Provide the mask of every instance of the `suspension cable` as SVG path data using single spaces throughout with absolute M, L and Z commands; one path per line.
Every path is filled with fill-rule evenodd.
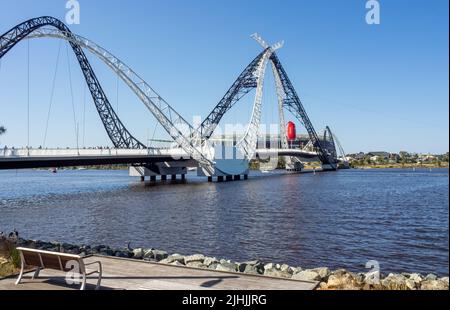
M 68 49 L 68 44 L 66 41 L 66 50 L 67 60 L 69 79 L 70 89 L 71 97 L 71 101 L 73 113 L 74 126 L 75 136 L 77 144 L 77 149 L 78 147 L 78 137 L 77 122 L 75 108 L 74 97 L 72 81 L 71 69 L 70 62 L 69 54 Z
M 27 46 L 27 151 L 29 157 L 30 139 L 30 42 L 28 39 Z
M 154 141 L 156 132 L 158 126 L 158 122 L 156 122 L 152 137 L 151 141 L 153 142 Z M 156 145 L 153 145 L 153 143 L 150 145 L 150 143 L 147 144 L 151 147 L 155 147 L 154 146 L 156 147 Z
M 49 122 L 54 96 L 55 88 L 56 84 L 56 80 L 59 62 L 61 49 L 62 41 L 59 41 L 58 51 L 57 56 L 54 74 L 52 84 L 49 106 L 46 123 L 44 138 L 43 142 L 43 146 L 45 149 L 48 130 Z
M 86 114 L 86 87 L 87 89 L 86 83 L 84 83 L 83 98 L 83 127 L 82 132 L 83 138 L 82 136 L 82 141 L 83 149 L 85 146 L 85 132 Z
M 116 110 L 117 115 L 119 111 L 119 86 L 120 78 L 118 74 L 115 76 L 117 76 L 116 85 L 116 103 L 117 105 Z

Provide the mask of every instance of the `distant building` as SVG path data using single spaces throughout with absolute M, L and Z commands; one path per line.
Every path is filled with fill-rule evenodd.
M 356 154 L 349 154 L 346 156 L 350 159 L 348 160 L 361 160 L 365 159 L 365 153 L 361 152 L 360 152 Z
M 391 154 L 387 152 L 381 151 L 379 152 L 369 152 L 367 155 L 371 157 L 376 157 L 380 159 L 382 158 L 383 159 L 387 159 L 385 160 L 389 159 Z
M 434 155 L 428 154 L 423 154 L 419 155 L 419 160 L 422 161 L 434 161 L 438 158 Z

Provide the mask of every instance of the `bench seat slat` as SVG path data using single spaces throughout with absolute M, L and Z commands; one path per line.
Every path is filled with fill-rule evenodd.
M 102 267 L 100 262 L 95 262 L 86 265 L 98 264 L 98 269 L 95 271 L 87 272 L 83 259 L 88 257 L 83 257 L 79 255 L 70 254 L 32 249 L 19 247 L 16 249 L 20 252 L 22 263 L 21 270 L 18 278 L 16 282 L 16 285 L 20 284 L 24 271 L 25 266 L 34 267 L 38 267 L 34 277 L 38 277 L 40 269 L 51 269 L 66 272 L 78 269 L 84 278 L 81 286 L 81 290 L 85 290 L 86 280 L 86 276 L 94 274 L 99 274 L 96 289 L 100 287 L 102 272 Z

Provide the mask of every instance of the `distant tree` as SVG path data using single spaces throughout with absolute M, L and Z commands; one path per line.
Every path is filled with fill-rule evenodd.
M 4 126 L 0 126 L 0 135 L 4 134 L 5 132 L 6 134 L 6 128 Z
M 376 162 L 379 164 L 385 164 L 386 161 L 384 157 L 380 156 L 378 157 Z
M 449 152 L 447 152 L 447 153 L 443 155 L 442 160 L 442 161 L 447 162 L 449 162 Z

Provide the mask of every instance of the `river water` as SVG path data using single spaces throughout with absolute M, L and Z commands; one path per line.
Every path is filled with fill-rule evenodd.
M 368 260 L 378 260 L 382 273 L 395 272 L 437 273 L 442 276 L 449 274 L 449 181 L 448 168 L 433 170 L 346 170 L 316 174 L 284 175 L 277 173 L 253 175 L 248 181 L 224 183 L 206 183 L 205 179 L 189 175 L 188 180 L 154 185 L 139 183 L 137 179 L 128 177 L 127 171 L 96 171 L 92 170 L 64 171 L 52 174 L 47 171 L 0 171 L 0 230 L 9 231 L 16 227 L 23 238 L 84 244 L 102 244 L 124 248 L 129 240 L 133 247 L 152 247 L 165 250 L 171 253 L 192 254 L 197 253 L 240 261 L 256 259 L 310 268 L 322 266 L 363 271 Z

